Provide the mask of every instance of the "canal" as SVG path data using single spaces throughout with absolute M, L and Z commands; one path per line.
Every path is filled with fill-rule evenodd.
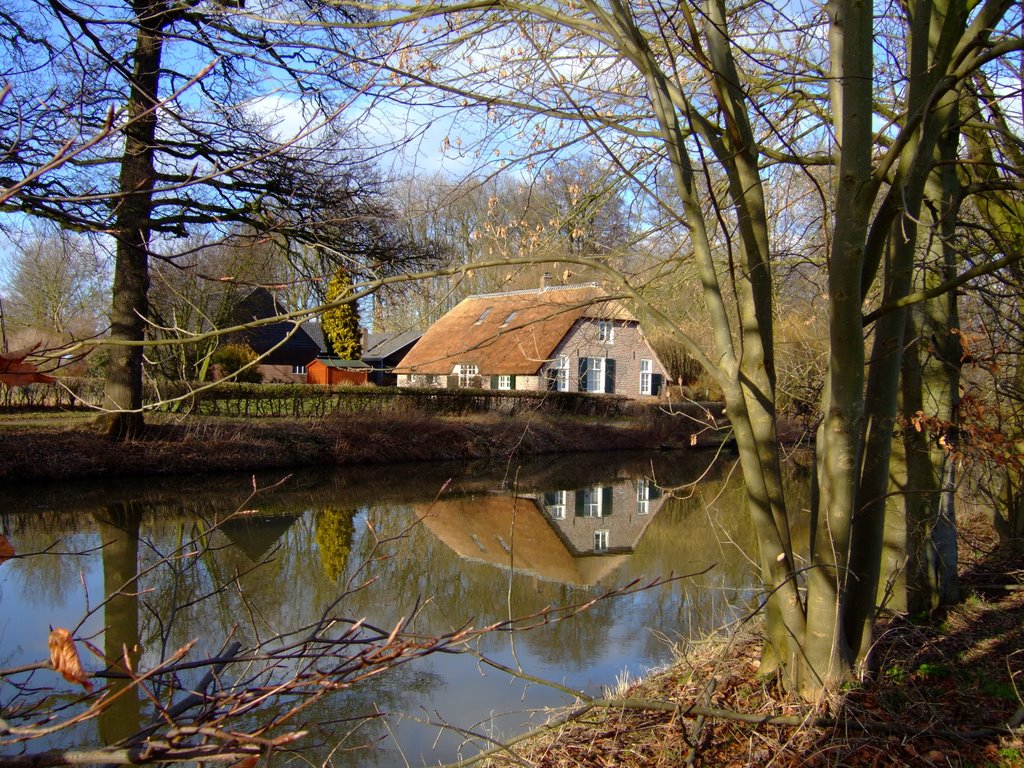
M 729 464 L 705 454 L 676 452 L 653 455 L 558 456 L 515 465 L 396 465 L 256 476 L 203 476 L 8 488 L 0 493 L 2 532 L 0 563 L 0 665 L 5 671 L 0 702 L 9 725 L 60 725 L 27 742 L 5 735 L 2 753 L 114 743 L 140 730 L 185 693 L 168 688 L 170 678 L 183 690 L 197 685 L 205 667 L 191 668 L 183 662 L 240 653 L 219 671 L 224 687 L 244 683 L 269 695 L 247 703 L 235 726 L 252 729 L 291 712 L 278 733 L 299 729 L 309 733 L 273 761 L 356 766 L 447 763 L 546 720 L 553 709 L 573 703 L 568 691 L 594 693 L 670 661 L 674 643 L 706 633 L 746 613 L 758 594 L 755 545 L 743 502 L 743 487 Z M 116 678 L 96 676 L 96 688 L 111 684 L 110 700 L 99 715 L 77 721 L 83 690 L 45 668 L 9 672 L 47 659 L 47 633 L 58 625 L 73 631 L 85 670 L 96 674 L 126 651 L 136 673 L 156 670 L 185 647 L 177 674 L 124 690 Z M 377 672 L 348 639 L 401 626 L 401 636 L 429 646 L 425 639 L 522 618 L 493 632 L 470 634 L 460 653 L 433 653 Z M 293 649 L 312 634 L 333 639 L 326 659 L 312 659 Z M 310 680 L 277 698 L 268 694 L 281 680 Z M 349 684 L 329 690 L 327 671 L 340 669 Z M 597 600 L 583 611 L 560 609 L 588 603 L 618 589 L 625 594 Z M 520 677 L 499 670 L 487 660 L 524 673 Z

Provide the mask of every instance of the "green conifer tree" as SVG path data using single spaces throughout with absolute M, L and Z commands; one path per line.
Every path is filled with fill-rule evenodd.
M 334 353 L 340 358 L 351 360 L 359 359 L 362 351 L 361 342 L 360 320 L 357 307 L 354 301 L 325 311 L 322 317 L 322 327 L 324 335 Z M 332 303 L 341 299 L 352 290 L 351 277 L 345 269 L 339 268 L 332 276 L 327 286 L 326 301 Z
M 329 580 L 335 581 L 344 573 L 351 548 L 355 529 L 353 520 L 354 510 L 345 510 L 329 506 L 317 515 L 316 530 L 315 536 L 324 570 Z

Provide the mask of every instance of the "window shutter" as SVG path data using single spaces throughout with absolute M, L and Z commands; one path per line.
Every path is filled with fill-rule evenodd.
M 575 491 L 575 517 L 584 517 L 584 492 L 582 489 Z
M 661 498 L 662 494 L 662 490 L 652 481 L 648 487 L 648 498 L 651 500 L 655 500 Z
M 490 378 L 490 389 L 495 390 L 499 389 L 499 377 L 493 374 Z
M 606 517 L 612 515 L 613 501 L 613 486 L 605 486 L 601 488 L 602 498 L 602 517 Z
M 512 375 L 511 377 L 510 375 L 510 390 L 515 390 L 516 388 L 516 376 Z
M 612 358 L 605 358 L 605 381 L 604 392 L 612 395 L 615 391 L 615 381 L 616 361 Z
M 578 391 L 583 392 L 587 392 L 587 384 L 588 358 L 582 357 L 579 360 L 578 373 L 579 371 L 579 380 Z
M 558 500 L 558 495 L 556 491 L 550 491 L 548 492 L 544 492 L 543 496 L 544 500 L 544 506 L 549 507 L 556 505 Z
M 660 395 L 663 384 L 663 374 L 652 374 L 651 383 L 651 395 Z
M 548 391 L 557 391 L 558 387 L 557 372 L 552 369 L 548 369 L 545 374 L 546 376 L 546 386 Z

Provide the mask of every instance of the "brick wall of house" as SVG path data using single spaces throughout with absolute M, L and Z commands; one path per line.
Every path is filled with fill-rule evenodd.
M 650 481 L 639 479 L 613 485 L 546 493 L 540 498 L 544 513 L 574 556 L 596 552 L 628 552 L 633 550 L 647 526 L 661 507 L 665 500 Z M 599 530 L 604 532 L 600 540 L 601 548 L 595 535 Z M 587 511 L 595 516 L 587 516 Z
M 256 366 L 263 376 L 263 383 L 296 383 L 303 384 L 307 383 L 307 373 L 295 374 L 292 373 L 292 366 L 288 365 L 268 365 L 265 364 Z
M 568 391 L 580 391 L 579 361 L 581 357 L 615 359 L 615 374 L 614 393 L 630 397 L 640 397 L 641 360 L 651 360 L 651 374 L 660 376 L 663 383 L 667 380 L 667 372 L 648 343 L 636 321 L 609 321 L 611 329 L 611 341 L 602 340 L 601 321 L 590 318 L 582 318 L 554 351 L 554 357 L 563 356 L 568 360 Z M 558 365 L 555 360 L 545 366 L 549 370 Z
M 397 378 L 397 386 L 404 387 L 443 388 L 449 385 L 448 376 L 417 374 L 400 374 Z M 540 376 L 532 376 L 516 375 L 514 385 L 514 391 L 542 391 L 547 389 L 547 380 Z M 488 375 L 483 375 L 478 377 L 481 387 L 485 389 L 498 389 L 492 385 L 492 377 Z
M 515 376 L 514 389 L 518 391 L 535 391 L 547 389 L 549 377 L 553 377 L 559 355 L 566 357 L 568 369 L 568 384 L 564 391 L 576 392 L 584 391 L 580 386 L 580 358 L 611 359 L 615 361 L 614 394 L 635 398 L 641 397 L 641 360 L 650 360 L 652 376 L 660 377 L 663 390 L 667 372 L 646 340 L 637 322 L 620 320 L 600 321 L 589 317 L 578 321 L 554 351 L 551 360 L 544 365 L 540 376 Z M 403 374 L 398 376 L 398 387 L 436 387 L 457 386 L 450 382 L 450 377 L 445 375 Z M 486 389 L 498 389 L 497 382 L 493 380 L 493 371 L 480 370 L 479 386 Z M 602 331 L 602 322 L 607 324 Z M 606 338 L 610 329 L 611 338 Z

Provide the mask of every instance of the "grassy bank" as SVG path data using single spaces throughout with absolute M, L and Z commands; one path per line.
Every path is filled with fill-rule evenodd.
M 327 417 L 322 419 L 235 419 L 208 417 L 150 416 L 146 433 L 138 439 L 118 444 L 94 432 L 87 414 L 71 413 L 62 415 L 21 413 L 0 417 L 0 479 L 9 482 L 136 475 L 153 475 L 234 471 L 408 461 L 496 458 L 554 453 L 617 450 L 647 450 L 688 446 L 690 434 L 682 423 L 677 429 L 655 424 L 617 423 L 568 417 L 487 415 L 450 418 L 409 415 Z

